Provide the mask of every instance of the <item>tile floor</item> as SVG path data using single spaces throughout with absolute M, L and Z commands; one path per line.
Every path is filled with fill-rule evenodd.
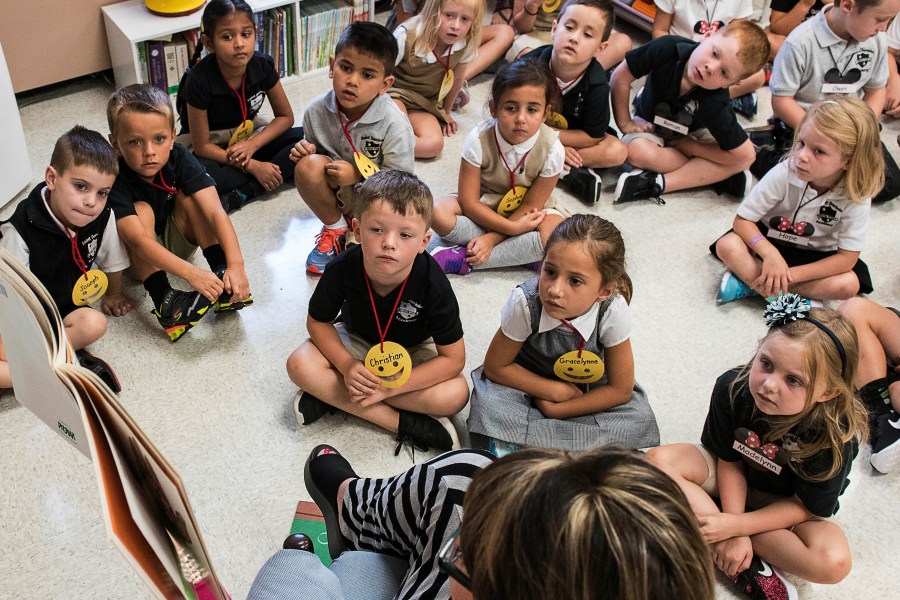
M 216 570 L 234 598 L 244 598 L 256 571 L 287 535 L 297 500 L 307 498 L 301 470 L 310 448 L 325 441 L 343 450 L 361 474 L 388 475 L 408 467 L 413 460 L 407 451 L 395 457 L 393 437 L 357 420 L 330 417 L 298 431 L 290 406 L 295 390 L 285 374 L 284 359 L 305 337 L 306 306 L 317 281 L 304 273 L 304 259 L 320 226 L 293 189 L 286 189 L 233 215 L 257 303 L 236 315 L 206 318 L 177 345 L 171 345 L 150 314 L 150 301 L 138 283 L 128 287 L 138 306 L 130 315 L 111 321 L 108 334 L 91 349 L 114 365 L 124 386 L 120 401 L 182 475 Z M 705 189 L 668 195 L 665 207 L 649 202 L 620 206 L 611 204 L 615 175 L 607 176 L 602 201 L 589 208 L 559 190 L 556 197 L 572 212 L 590 211 L 611 219 L 624 233 L 635 294 L 631 309 L 637 379 L 644 385 L 658 417 L 663 442 L 698 441 L 715 376 L 749 358 L 764 330 L 761 300 L 743 300 L 719 308 L 713 299 L 723 267 L 709 256 L 706 246 L 729 227 L 738 202 Z M 107 539 L 92 466 L 6 392 L 0 399 L 0 564 L 0 598 L 138 598 L 150 596 Z M 900 559 L 900 516 L 881 510 L 900 496 L 900 478 L 875 474 L 869 465 L 867 446 L 854 464 L 852 480 L 835 521 L 845 529 L 853 547 L 854 571 L 836 587 L 797 582 L 803 598 L 898 597 L 890 576 Z M 106 133 L 104 106 L 112 87 L 100 83 L 22 108 L 35 184 L 41 179 L 56 137 L 76 122 Z M 500 309 L 511 289 L 531 274 L 519 268 L 452 278 L 462 310 L 468 352 L 467 373 L 480 363 L 499 322 Z M 875 207 L 864 257 L 874 276 L 877 302 L 900 304 L 899 202 Z M 459 151 L 466 132 L 483 118 L 489 78 L 481 77 L 472 87 L 472 102 L 456 116 L 462 132 L 448 140 L 441 159 L 417 163 L 417 172 L 437 195 L 455 190 Z M 328 79 L 320 75 L 285 85 L 299 122 L 307 101 L 328 87 Z M 885 121 L 883 138 L 896 155 L 899 124 Z M 763 89 L 757 125 L 769 114 L 768 90 Z M 725 579 L 719 578 L 719 597 L 736 598 Z M 6 219 L 13 202 L 0 212 Z

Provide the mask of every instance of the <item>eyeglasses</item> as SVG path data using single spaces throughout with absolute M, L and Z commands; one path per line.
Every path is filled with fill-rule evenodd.
M 461 584 L 468 590 L 472 589 L 471 578 L 456 565 L 462 560 L 463 556 L 461 549 L 457 543 L 458 538 L 460 534 L 460 528 L 458 527 L 450 538 L 440 550 L 438 554 L 438 560 L 439 568 Z

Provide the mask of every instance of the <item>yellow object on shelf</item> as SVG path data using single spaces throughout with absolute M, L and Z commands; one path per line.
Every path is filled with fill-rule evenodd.
M 156 15 L 166 17 L 175 17 L 187 15 L 197 11 L 205 4 L 206 0 L 145 0 L 145 5 L 150 12 Z

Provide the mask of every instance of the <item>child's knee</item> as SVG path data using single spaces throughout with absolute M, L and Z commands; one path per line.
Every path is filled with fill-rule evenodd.
M 818 583 L 833 584 L 840 583 L 850 572 L 852 568 L 852 558 L 848 548 L 845 546 L 838 546 L 836 547 L 828 547 L 818 554 L 821 561 L 820 565 L 822 577 L 822 580 Z
M 621 140 L 610 135 L 611 140 L 608 143 L 605 152 L 609 162 L 618 165 L 624 164 L 628 158 L 629 153 L 628 148 Z
M 416 153 L 418 158 L 435 158 L 440 154 L 444 146 L 444 137 L 439 129 L 437 133 L 427 132 L 418 137 L 416 141 Z
M 854 297 L 859 291 L 859 281 L 856 275 L 852 272 L 848 272 L 834 277 L 831 284 L 834 296 L 838 299 L 848 299 Z
M 866 300 L 865 298 L 854 296 L 841 303 L 837 310 L 858 327 L 858 324 L 867 320 L 868 307 L 870 306 L 870 301 Z
M 661 149 L 659 145 L 650 140 L 642 138 L 637 138 L 630 141 L 626 146 L 628 162 L 637 167 L 642 168 L 651 166 L 656 160 Z
M 300 187 L 304 182 L 320 180 L 324 178 L 325 165 L 330 161 L 327 157 L 317 154 L 310 154 L 300 159 L 296 164 L 294 168 L 294 178 L 297 186 Z
M 456 222 L 456 218 L 459 213 L 459 209 L 458 202 L 455 196 L 445 196 L 437 199 L 434 204 L 432 224 L 432 228 L 438 235 L 443 236 L 449 234 L 455 226 Z
M 460 375 L 440 385 L 442 395 L 446 394 L 445 411 L 447 416 L 451 416 L 457 414 L 468 404 L 469 396 L 469 388 L 464 376 Z
M 732 231 L 719 239 L 716 243 L 716 255 L 724 262 L 728 262 L 741 255 L 749 254 L 747 247 L 742 238 Z
M 298 385 L 306 381 L 316 373 L 322 371 L 322 359 L 323 357 L 311 340 L 307 339 L 304 343 L 293 351 L 288 358 L 286 364 L 287 372 L 291 381 Z
M 73 337 L 80 338 L 83 347 L 92 344 L 104 336 L 107 330 L 107 320 L 103 313 L 97 310 L 85 307 L 77 310 L 67 316 L 64 320 L 64 325 L 73 329 Z

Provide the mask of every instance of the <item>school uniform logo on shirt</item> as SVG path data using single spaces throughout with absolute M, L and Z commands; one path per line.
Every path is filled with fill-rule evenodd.
M 861 50 L 856 53 L 855 58 L 856 65 L 861 69 L 865 70 L 871 62 L 873 57 L 873 53 L 868 50 Z
M 249 115 L 254 115 L 259 112 L 262 106 L 266 96 L 264 91 L 261 90 L 257 92 L 247 100 L 249 111 Z
M 384 139 L 380 137 L 380 139 L 370 135 L 363 135 L 361 137 L 363 153 L 371 159 L 376 159 L 380 154 Z
M 401 322 L 408 323 L 416 320 L 422 308 L 422 304 L 411 300 L 400 302 L 396 314 L 396 319 Z
M 750 429 L 741 427 L 735 431 L 735 440 L 732 447 L 749 461 L 751 467 L 760 470 L 769 470 L 777 475 L 781 473 L 783 467 L 787 462 L 787 454 L 781 446 L 773 443 L 762 444 L 758 435 Z
M 839 220 L 842 209 L 832 202 L 827 200 L 819 209 L 817 215 L 816 220 L 818 224 L 831 227 Z
M 96 256 L 97 251 L 98 247 L 98 234 L 95 233 L 90 235 L 85 241 L 87 251 L 84 257 L 86 263 L 91 264 Z

